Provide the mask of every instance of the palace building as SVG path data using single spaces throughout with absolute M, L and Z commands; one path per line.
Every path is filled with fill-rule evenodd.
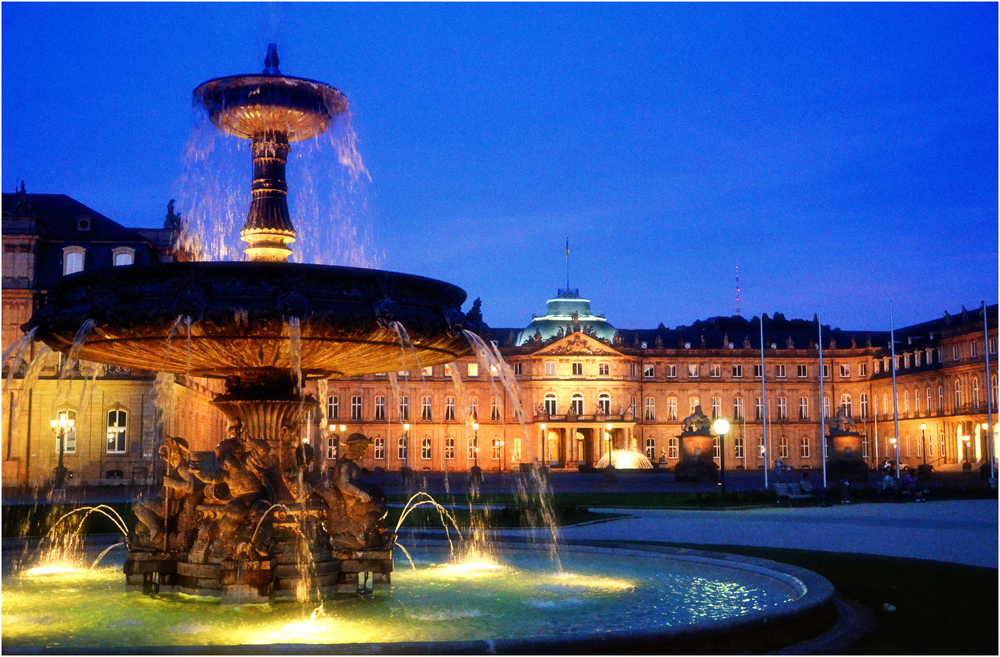
M 732 427 L 723 441 L 715 440 L 714 457 L 724 449 L 726 469 L 761 469 L 780 459 L 796 468 L 822 468 L 824 430 L 838 410 L 853 418 L 862 436 L 862 457 L 873 467 L 898 451 L 902 465 L 929 463 L 938 469 L 983 464 L 990 454 L 987 403 L 992 403 L 994 455 L 997 430 L 997 305 L 988 306 L 989 340 L 979 307 L 896 330 L 896 402 L 894 406 L 889 332 L 822 328 L 822 350 L 818 322 L 764 315 L 762 351 L 760 318 L 716 317 L 673 328 L 617 329 L 574 290 L 559 290 L 542 317 L 533 317 L 524 327 L 483 329 L 496 360 L 468 356 L 450 365 L 308 383 L 307 391 L 321 403 L 302 429 L 303 440 L 314 445 L 318 467 L 327 469 L 337 457 L 339 440 L 358 431 L 374 440 L 361 465 L 369 469 L 466 472 L 477 464 L 484 470 L 513 470 L 535 463 L 568 470 L 593 468 L 610 449 L 634 451 L 674 468 L 681 456 L 681 423 L 699 406 L 708 417 L 728 419 Z M 74 475 L 72 484 L 147 483 L 156 476 L 156 449 L 164 435 L 185 437 L 195 450 L 209 450 L 225 435 L 225 417 L 208 402 L 222 389 L 218 381 L 123 370 L 85 362 L 59 380 L 62 356 L 54 355 L 31 372 L 27 366 L 43 348 L 38 344 L 12 367 L 5 361 L 3 479 L 5 487 L 48 483 L 59 460 L 60 440 L 50 420 L 72 416 L 75 428 L 64 433 L 63 460 Z M 162 262 L 178 256 L 171 247 L 180 223 L 170 208 L 163 230 L 130 230 L 64 196 L 22 192 L 3 195 L 3 345 L 5 352 L 20 336 L 40 293 L 59 277 L 82 269 Z

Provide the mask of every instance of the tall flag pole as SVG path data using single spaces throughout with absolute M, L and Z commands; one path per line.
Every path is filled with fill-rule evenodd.
M 821 436 L 823 471 L 823 484 L 825 490 L 827 487 L 827 444 L 825 430 L 825 405 L 824 382 L 823 348 L 822 327 L 819 311 L 817 313 L 819 348 L 820 400 L 819 399 L 821 422 Z
M 987 412 L 988 416 L 987 440 L 990 465 L 990 478 L 994 479 L 996 475 L 994 467 L 994 430 L 992 412 L 992 404 L 996 401 L 993 397 L 993 389 L 990 377 L 989 346 L 988 315 L 984 299 L 982 302 L 982 310 L 984 322 L 985 339 L 984 348 L 986 363 Z
M 763 320 L 763 312 L 760 316 L 761 359 L 761 382 L 762 388 L 761 411 L 763 424 L 764 444 L 764 456 L 765 464 L 764 471 L 765 489 L 768 488 L 769 449 L 767 427 L 765 371 L 764 364 L 764 343 Z
M 566 288 L 568 294 L 570 288 L 569 281 L 569 257 L 570 253 L 569 244 L 569 239 L 567 236 L 566 241 L 566 281 L 567 279 Z
M 736 269 L 736 304 L 735 315 L 740 317 L 740 297 L 739 274 L 739 268 L 737 264 Z
M 894 436 L 895 445 L 894 449 L 896 466 L 896 478 L 898 479 L 900 475 L 899 450 L 899 435 L 898 412 L 898 405 L 896 379 L 896 365 L 894 331 L 892 309 L 892 302 L 890 302 L 890 342 L 892 366 L 893 396 Z

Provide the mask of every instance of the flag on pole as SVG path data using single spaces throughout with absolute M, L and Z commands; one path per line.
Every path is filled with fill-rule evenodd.
M 566 257 L 568 261 L 568 259 L 570 254 L 569 245 L 569 240 L 567 236 L 566 243 Z

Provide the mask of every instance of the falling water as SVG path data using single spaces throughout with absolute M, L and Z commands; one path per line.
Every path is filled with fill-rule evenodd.
M 88 319 L 81 326 L 77 332 L 67 357 L 64 361 L 60 371 L 56 387 L 56 399 L 59 400 L 69 393 L 63 393 L 62 388 L 63 381 L 70 377 L 73 372 L 79 367 L 80 356 L 83 346 L 96 324 L 96 319 Z M 72 380 L 70 380 L 70 390 L 72 387 Z
M 17 372 L 21 369 L 22 365 L 27 365 L 27 360 L 25 356 L 29 352 L 30 348 L 33 343 L 38 327 L 35 327 L 19 338 L 3 353 L 2 360 L 3 367 L 9 367 L 3 388 L 5 394 L 12 380 Z
M 324 378 L 317 380 L 317 392 L 320 404 L 319 408 L 321 421 L 320 424 L 320 436 L 324 435 L 330 422 L 327 409 L 327 400 L 329 395 L 328 380 Z
M 23 397 L 30 393 L 43 371 L 51 363 L 54 352 L 47 345 L 43 345 L 32 360 L 25 371 L 22 379 L 20 388 L 16 394 L 12 395 L 11 404 L 8 416 L 11 420 L 10 435 L 16 435 L 19 429 L 21 417 L 17 410 Z
M 123 536 L 127 536 L 128 530 L 124 521 L 114 509 L 106 505 L 81 507 L 63 514 L 54 522 L 39 543 L 33 563 L 32 571 L 38 572 L 38 569 L 54 570 L 58 569 L 77 568 L 82 565 L 82 551 L 84 540 L 83 526 L 88 517 L 96 512 L 110 519 Z
M 154 401 L 156 422 L 156 430 L 161 439 L 168 433 L 168 422 L 172 416 L 174 391 L 175 375 L 167 372 L 159 372 L 156 376 L 154 384 Z
M 296 378 L 295 395 L 301 395 L 303 384 L 302 361 L 301 326 L 299 317 L 291 317 L 288 321 L 288 327 L 290 343 L 290 352 L 293 368 Z
M 189 315 L 184 317 L 184 322 L 186 329 L 186 348 L 185 371 L 185 378 L 186 380 L 190 378 L 191 363 L 192 355 L 192 319 Z

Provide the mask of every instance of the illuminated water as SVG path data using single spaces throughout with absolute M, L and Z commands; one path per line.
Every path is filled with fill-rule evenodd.
M 583 548 L 562 550 L 562 573 L 554 569 L 545 552 L 508 548 L 503 553 L 504 564 L 448 564 L 448 550 L 412 549 L 416 570 L 403 560 L 398 561 L 391 591 L 363 597 L 326 601 L 323 606 L 291 604 L 232 606 L 184 595 L 153 597 L 126 592 L 119 565 L 68 572 L 51 572 L 4 579 L 2 602 L 2 640 L 6 649 L 53 649 L 250 644 L 297 643 L 305 644 L 382 643 L 417 641 L 470 641 L 500 638 L 558 639 L 597 633 L 681 626 L 746 615 L 785 605 L 802 594 L 793 578 L 655 554 L 590 552 Z

